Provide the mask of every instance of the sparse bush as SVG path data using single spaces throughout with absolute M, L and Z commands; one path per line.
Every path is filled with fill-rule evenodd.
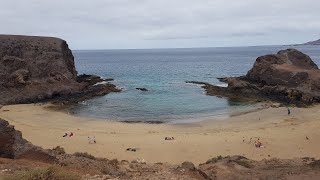
M 117 176 L 117 177 L 124 176 L 126 175 L 126 171 L 124 170 L 118 169 L 114 167 L 104 167 L 100 172 L 106 175 Z
M 320 160 L 316 160 L 314 161 L 310 163 L 309 162 L 309 166 L 311 166 L 313 168 L 320 168 Z
M 10 176 L 5 178 L 5 180 L 80 180 L 81 178 L 82 177 L 74 173 L 65 171 L 59 167 L 55 166 L 51 166 L 51 167 L 40 169 L 36 169 L 25 171 L 18 171 L 14 173 L 14 174 Z
M 206 164 L 214 163 L 218 162 L 218 161 L 223 159 L 224 158 L 220 155 L 218 156 L 213 158 L 206 161 Z
M 119 163 L 119 161 L 117 159 L 113 159 L 109 161 L 110 162 L 108 163 L 114 167 L 118 167 Z
M 237 164 L 247 168 L 251 168 L 254 167 L 251 162 L 250 162 L 246 160 L 236 160 L 233 162 L 237 163 Z
M 66 153 L 64 148 L 59 146 L 56 147 L 51 150 L 53 150 L 59 154 L 65 154 Z
M 86 152 L 82 153 L 84 152 L 77 152 L 72 155 L 79 157 L 83 157 L 95 160 L 96 158 L 92 155 Z

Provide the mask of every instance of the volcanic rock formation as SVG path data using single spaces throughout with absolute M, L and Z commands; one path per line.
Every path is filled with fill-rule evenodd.
M 57 160 L 55 157 L 48 152 L 39 147 L 35 146 L 26 140 L 22 138 L 22 133 L 19 131 L 15 130 L 14 126 L 10 125 L 9 124 L 8 122 L 0 118 L 0 157 L 3 158 L 11 158 L 9 159 L 23 158 L 37 160 L 49 162 L 56 162 Z
M 77 72 L 75 68 L 73 55 L 67 44 L 64 40 L 58 38 L 48 37 L 20 36 L 10 35 L 0 35 L 0 104 L 5 104 L 24 103 L 35 102 L 48 99 L 73 97 L 71 96 L 76 95 L 78 98 L 81 94 L 84 95 L 92 94 L 96 93 L 100 95 L 113 91 L 118 91 L 113 85 L 109 84 L 96 86 L 92 89 L 92 83 L 87 81 L 77 80 Z
M 295 49 L 288 49 L 280 51 L 276 54 L 262 56 L 257 58 L 253 68 L 249 70 L 246 76 L 238 77 L 223 78 L 222 80 L 228 83 L 228 87 L 220 87 L 201 82 L 189 81 L 191 83 L 202 84 L 206 90 L 208 95 L 220 95 L 236 99 L 244 99 L 273 100 L 288 103 L 300 104 L 301 105 L 316 103 L 320 102 L 320 71 L 317 65 L 312 61 L 310 57 Z

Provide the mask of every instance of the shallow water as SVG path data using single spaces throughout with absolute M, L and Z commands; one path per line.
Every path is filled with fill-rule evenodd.
M 254 104 L 239 103 L 230 101 L 226 98 L 221 98 L 205 95 L 203 89 L 198 85 L 184 83 L 191 80 L 207 82 L 218 85 L 224 85 L 215 78 L 220 77 L 245 75 L 252 66 L 258 56 L 276 52 L 280 50 L 293 47 L 275 46 L 266 46 L 264 47 L 242 47 L 218 48 L 165 49 L 133 50 L 89 50 L 73 51 L 75 58 L 76 67 L 79 73 L 94 74 L 107 78 L 115 78 L 114 84 L 124 89 L 122 93 L 112 93 L 103 97 L 98 97 L 79 104 L 74 111 L 76 115 L 116 120 L 121 121 L 153 121 L 176 122 L 192 122 L 212 118 L 220 119 L 227 116 L 231 112 L 255 108 Z M 294 46 L 296 48 L 309 55 L 319 66 L 320 62 L 320 55 L 319 46 Z M 135 89 L 139 87 L 149 89 L 149 91 L 143 92 Z

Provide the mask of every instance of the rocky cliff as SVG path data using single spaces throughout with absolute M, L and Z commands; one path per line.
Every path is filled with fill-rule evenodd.
M 74 95 L 79 96 L 82 94 L 92 94 L 92 91 L 96 92 L 97 90 L 101 94 L 116 90 L 114 86 L 110 85 L 99 86 L 92 88 L 92 84 L 82 81 L 77 80 L 77 72 L 75 68 L 73 55 L 67 44 L 64 40 L 58 38 L 48 37 L 20 36 L 9 35 L 0 35 L 0 104 L 26 103 L 31 102 L 35 102 L 48 99 L 59 98 L 66 98 Z
M 303 104 L 320 103 L 320 71 L 317 65 L 312 61 L 310 57 L 295 49 L 288 49 L 280 51 L 276 54 L 262 56 L 257 58 L 253 68 L 249 70 L 246 76 L 238 77 L 225 78 L 222 80 L 228 83 L 228 88 L 220 87 L 200 82 L 191 82 L 193 83 L 202 84 L 209 95 L 222 95 L 230 98 L 243 99 L 274 100 L 286 103 Z
M 0 157 L 3 158 L 8 158 L 12 159 L 23 158 L 48 162 L 56 162 L 57 160 L 55 157 L 48 152 L 39 147 L 33 145 L 29 142 L 26 140 L 22 138 L 22 133 L 19 131 L 15 130 L 14 126 L 10 125 L 6 120 L 0 119 Z

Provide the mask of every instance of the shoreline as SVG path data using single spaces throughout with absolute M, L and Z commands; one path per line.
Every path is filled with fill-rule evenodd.
M 262 110 L 270 107 L 274 104 L 279 104 L 280 108 L 280 103 L 274 103 L 267 101 L 265 102 L 253 102 L 254 105 L 249 106 L 247 105 L 239 105 L 242 107 L 238 109 L 226 109 L 225 111 L 218 113 L 205 113 L 196 115 L 188 116 L 180 116 L 175 119 L 173 118 L 169 121 L 165 119 L 162 120 L 160 119 L 155 120 L 155 119 L 150 120 L 144 119 L 143 120 L 139 119 L 134 119 L 130 120 L 124 119 L 111 119 L 92 116 L 80 115 L 74 112 L 76 104 L 63 104 L 46 102 L 44 103 L 33 103 L 34 106 L 40 106 L 45 105 L 45 109 L 55 112 L 60 112 L 84 119 L 86 118 L 104 121 L 106 120 L 115 122 L 131 124 L 166 124 L 170 125 L 179 124 L 190 124 L 203 122 L 208 121 L 214 119 L 218 121 L 226 119 L 232 117 L 250 113 Z
M 292 116 L 286 115 L 286 108 L 268 108 L 246 113 L 239 114 L 227 118 L 223 120 L 208 120 L 194 123 L 174 124 L 154 124 L 136 123 L 138 124 L 115 122 L 108 120 L 103 121 L 99 119 L 78 117 L 66 113 L 53 110 L 48 108 L 50 104 L 40 105 L 26 104 L 28 105 L 18 105 L 4 106 L 0 111 L 0 117 L 6 120 L 22 132 L 24 138 L 36 145 L 48 149 L 58 146 L 64 147 L 67 153 L 82 152 L 87 152 L 95 156 L 111 159 L 128 160 L 143 159 L 148 163 L 166 162 L 172 164 L 178 164 L 185 161 L 190 161 L 197 164 L 219 155 L 225 156 L 230 155 L 242 155 L 255 160 L 260 160 L 266 158 L 277 158 L 286 159 L 302 157 L 309 157 L 320 158 L 320 145 L 316 142 L 320 137 L 320 123 L 318 115 L 320 111 L 319 105 L 308 108 L 292 108 Z M 256 138 L 260 138 L 265 148 L 257 148 L 252 144 Z M 89 144 L 87 136 L 95 136 L 98 144 Z M 64 138 L 61 136 L 66 132 L 73 132 L 76 136 Z M 129 152 L 125 150 L 128 148 L 137 148 L 137 152 Z M 168 141 L 164 140 L 165 137 L 174 137 L 176 140 Z

